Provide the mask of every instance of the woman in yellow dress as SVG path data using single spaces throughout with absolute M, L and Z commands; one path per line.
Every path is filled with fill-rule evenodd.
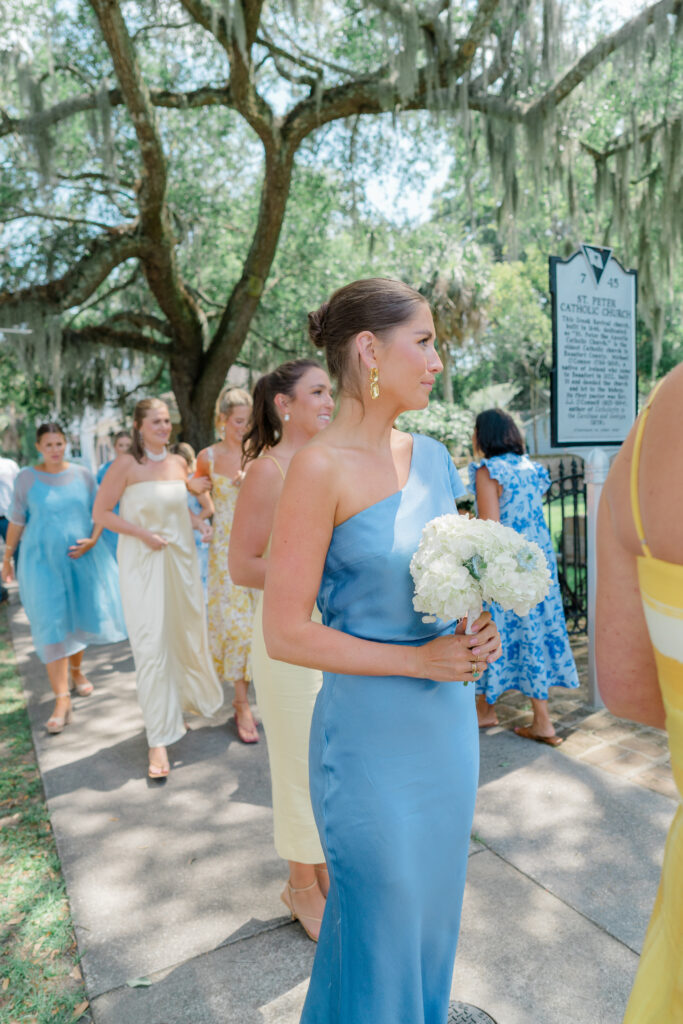
M 598 519 L 597 667 L 600 690 L 608 708 L 616 715 L 667 730 L 674 778 L 679 794 L 683 798 L 683 519 L 683 364 L 670 373 L 655 391 L 615 460 L 604 488 Z M 679 804 L 668 835 L 660 884 L 634 984 L 623 1024 L 679 1024 L 683 1019 L 683 807 Z
M 167 407 L 161 400 L 144 398 L 135 408 L 131 452 L 117 457 L 104 476 L 93 507 L 93 521 L 119 534 L 118 555 L 121 598 L 136 670 L 137 692 L 146 728 L 149 750 L 148 777 L 159 780 L 169 774 L 168 748 L 186 733 L 183 710 L 211 717 L 223 703 L 223 693 L 213 667 L 209 649 L 200 576 L 192 529 L 206 530 L 205 521 L 191 515 L 187 505 L 187 462 L 180 456 L 169 453 L 166 446 L 172 429 Z M 112 510 L 119 501 L 118 515 Z
M 226 387 L 220 393 L 216 408 L 216 424 L 222 440 L 198 453 L 195 478 L 208 478 L 211 483 L 211 494 L 214 506 L 213 537 L 210 544 L 208 570 L 208 623 L 210 647 L 217 676 L 234 687 L 235 723 L 239 739 L 244 743 L 257 743 L 259 737 L 248 699 L 250 645 L 253 614 L 253 599 L 250 590 L 233 584 L 228 568 L 228 551 L 235 505 L 244 474 L 241 469 L 242 441 L 251 412 L 252 400 L 249 394 L 241 389 Z
M 327 871 L 311 805 L 308 776 L 308 747 L 312 712 L 322 681 L 321 672 L 275 661 L 266 652 L 262 624 L 262 601 L 273 518 L 287 468 L 294 453 L 329 423 L 334 409 L 328 375 L 314 360 L 302 359 L 285 363 L 259 380 L 254 391 L 254 410 L 244 445 L 247 473 L 236 507 L 230 554 L 230 570 L 235 580 L 260 592 L 253 623 L 252 658 L 254 685 L 267 740 L 272 784 L 275 847 L 279 855 L 289 862 L 289 878 L 281 897 L 294 917 L 299 919 L 311 939 L 317 940 L 328 887 Z

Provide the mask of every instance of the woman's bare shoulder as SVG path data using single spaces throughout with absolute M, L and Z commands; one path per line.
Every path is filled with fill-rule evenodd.
M 343 457 L 343 449 L 332 440 L 328 438 L 315 437 L 300 449 L 293 457 L 290 464 L 290 472 L 296 468 L 297 473 L 308 472 L 316 481 L 328 478 L 336 479 Z
M 186 477 L 188 472 L 188 464 L 184 457 L 178 454 L 173 454 L 173 453 L 168 456 L 171 464 L 175 468 L 180 470 L 183 477 Z
M 140 465 L 132 454 L 128 453 L 123 453 L 116 456 L 112 461 L 103 478 L 118 479 L 124 478 L 131 474 Z
M 266 450 L 257 457 L 249 461 L 246 465 L 245 472 L 254 476 L 267 475 L 274 473 L 280 475 L 278 468 L 282 463 L 276 452 L 272 450 Z

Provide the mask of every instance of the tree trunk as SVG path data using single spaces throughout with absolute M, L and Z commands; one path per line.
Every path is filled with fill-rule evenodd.
M 452 405 L 454 401 L 452 374 L 452 356 L 448 343 L 444 342 L 440 347 L 439 354 L 443 364 L 442 383 L 443 397 L 445 402 Z

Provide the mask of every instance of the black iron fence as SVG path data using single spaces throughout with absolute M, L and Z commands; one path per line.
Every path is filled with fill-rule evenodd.
M 559 579 L 568 632 L 573 635 L 587 632 L 586 496 L 586 490 L 583 466 L 578 464 L 576 459 L 572 459 L 568 470 L 564 461 L 560 461 L 556 469 L 551 470 L 551 485 L 545 497 L 546 516 L 557 557 Z

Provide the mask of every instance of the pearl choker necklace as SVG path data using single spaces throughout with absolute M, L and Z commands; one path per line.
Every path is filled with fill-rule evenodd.
M 161 462 L 166 458 L 168 454 L 168 450 L 164 449 L 162 453 L 158 454 L 151 452 L 145 447 L 144 452 L 146 458 L 153 462 Z

